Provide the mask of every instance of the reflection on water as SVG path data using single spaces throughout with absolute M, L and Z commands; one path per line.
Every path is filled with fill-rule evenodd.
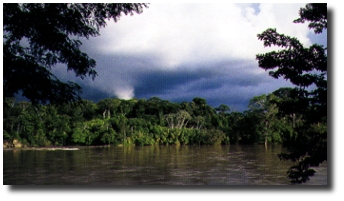
M 248 146 L 236 145 L 229 145 L 225 146 L 158 146 L 136 147 L 115 147 L 85 148 L 73 151 L 61 150 L 50 151 L 46 150 L 18 150 L 4 151 L 4 168 L 3 185 L 29 185 L 36 184 L 45 185 L 52 184 L 59 185 L 82 184 L 103 185 L 225 185 L 283 185 L 290 184 L 285 174 L 291 163 L 279 160 L 277 156 L 282 150 L 281 146 L 273 145 L 267 149 L 262 145 L 252 145 Z M 317 176 L 311 179 L 310 184 L 327 185 L 327 164 L 317 168 Z

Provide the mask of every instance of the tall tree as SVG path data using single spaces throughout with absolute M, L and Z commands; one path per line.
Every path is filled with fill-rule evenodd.
M 307 48 L 302 45 L 296 38 L 277 33 L 276 29 L 271 28 L 258 35 L 258 39 L 263 41 L 265 47 L 278 46 L 282 50 L 269 52 L 264 54 L 257 54 L 256 58 L 260 67 L 266 70 L 270 70 L 269 75 L 275 78 L 283 78 L 290 81 L 297 87 L 293 91 L 295 99 L 287 103 L 293 107 L 287 109 L 285 108 L 280 108 L 281 112 L 292 114 L 301 113 L 303 117 L 303 125 L 295 128 L 296 134 L 286 140 L 285 144 L 289 152 L 285 153 L 279 155 L 281 159 L 291 160 L 297 163 L 288 170 L 288 177 L 291 178 L 293 183 L 302 183 L 308 181 L 309 177 L 314 175 L 315 171 L 309 167 L 316 166 L 327 160 L 327 48 L 322 45 L 314 44 Z M 323 29 L 327 29 L 327 3 L 322 4 L 307 4 L 305 8 L 301 8 L 299 13 L 300 17 L 293 22 L 298 23 L 302 23 L 309 21 L 309 28 L 314 30 L 316 34 L 322 33 Z
M 256 125 L 253 125 L 259 127 L 256 131 L 264 141 L 265 146 L 267 146 L 268 140 L 270 138 L 272 138 L 272 130 L 271 128 L 273 124 L 274 124 L 276 120 L 275 115 L 277 114 L 278 110 L 276 104 L 274 104 L 272 100 L 276 97 L 272 94 L 267 95 L 267 96 L 264 94 L 260 96 L 256 96 L 251 99 L 249 104 L 248 106 L 249 110 L 253 115 L 257 117 L 258 121 Z
M 224 104 L 220 104 L 220 106 L 215 108 L 216 111 L 222 115 L 226 114 L 225 113 L 230 111 L 230 107 Z
M 106 26 L 106 20 L 112 19 L 116 22 L 120 18 L 122 14 L 129 15 L 127 14 L 141 13 L 147 4 L 116 4 L 106 3 L 102 4 L 90 3 L 83 4 L 67 3 L 4 3 L 3 8 L 3 57 L 4 75 L 3 79 L 4 91 L 4 97 L 14 97 L 14 95 L 20 93 L 34 103 L 58 103 L 71 101 L 80 99 L 81 87 L 72 82 L 62 82 L 56 76 L 51 73 L 51 68 L 59 64 L 66 64 L 68 71 L 74 71 L 76 76 L 83 78 L 90 75 L 94 79 L 98 73 L 95 71 L 96 61 L 80 50 L 81 42 L 79 38 L 83 37 L 85 38 L 94 37 L 99 35 L 99 29 Z

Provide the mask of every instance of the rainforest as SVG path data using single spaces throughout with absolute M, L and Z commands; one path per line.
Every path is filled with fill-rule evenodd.
M 270 94 L 258 96 L 251 99 L 247 110 L 241 112 L 231 111 L 229 106 L 222 104 L 217 107 L 210 107 L 205 99 L 197 97 L 190 102 L 175 103 L 155 97 L 148 99 L 134 99 L 126 100 L 114 98 L 106 98 L 96 103 L 87 100 L 59 105 L 50 104 L 46 105 L 35 105 L 29 102 L 17 102 L 13 99 L 6 99 L 4 103 L 4 133 L 3 137 L 7 147 L 14 147 L 16 142 L 19 146 L 28 147 L 65 146 L 106 145 L 135 145 L 139 146 L 154 145 L 203 145 L 226 144 L 283 143 L 283 140 L 297 134 L 294 128 L 302 125 L 302 119 L 300 115 L 294 114 L 283 115 L 279 114 L 277 105 L 285 102 L 292 93 L 293 89 L 287 88 L 282 88 Z M 326 131 L 326 125 L 319 124 L 315 129 Z

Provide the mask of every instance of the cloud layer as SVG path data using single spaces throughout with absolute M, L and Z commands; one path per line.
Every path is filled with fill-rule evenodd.
M 305 4 L 151 4 L 149 8 L 144 10 L 142 14 L 131 16 L 124 16 L 116 23 L 110 21 L 107 27 L 101 30 L 101 36 L 83 41 L 83 49 L 98 62 L 96 69 L 99 75 L 94 81 L 87 79 L 80 82 L 84 89 L 84 97 L 98 100 L 92 96 L 98 90 L 100 100 L 105 93 L 107 97 L 132 98 L 148 98 L 155 96 L 173 101 L 190 101 L 195 97 L 206 98 L 209 104 L 216 106 L 220 104 L 226 104 L 233 109 L 241 111 L 245 109 L 250 99 L 263 93 L 269 93 L 281 87 L 292 86 L 284 80 L 276 80 L 268 76 L 267 72 L 259 68 L 255 59 L 255 54 L 271 51 L 271 48 L 264 48 L 262 42 L 257 40 L 257 34 L 262 32 L 268 28 L 276 28 L 278 32 L 296 37 L 306 46 L 312 44 L 309 36 L 311 32 L 305 24 L 295 24 L 291 22 L 298 17 L 298 10 Z M 76 79 L 69 75 L 64 75 L 66 79 Z M 59 73 L 59 68 L 55 72 Z
M 177 68 L 179 65 L 217 61 L 230 58 L 247 60 L 254 59 L 254 55 L 265 50 L 255 36 L 260 33 L 270 27 L 275 27 L 280 32 L 297 37 L 305 44 L 311 43 L 307 37 L 308 29 L 306 25 L 300 25 L 296 26 L 292 22 L 298 15 L 298 10 L 303 4 L 259 4 L 259 13 L 254 9 L 253 5 L 243 4 L 151 4 L 150 8 L 146 10 L 140 15 L 129 17 L 125 16 L 117 23 L 108 23 L 108 27 L 101 32 L 102 36 L 92 40 L 97 43 L 96 49 L 104 54 L 150 55 L 154 55 L 156 60 L 156 65 L 161 65 L 165 68 Z

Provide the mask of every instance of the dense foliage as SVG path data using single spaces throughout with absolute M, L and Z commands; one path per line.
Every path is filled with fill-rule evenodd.
M 284 116 L 288 115 L 303 122 L 299 125 L 293 124 L 293 132 L 282 136 L 284 144 L 289 152 L 280 154 L 279 157 L 284 160 L 290 160 L 297 163 L 289 169 L 288 174 L 294 183 L 302 183 L 307 181 L 309 177 L 314 175 L 315 171 L 309 167 L 316 166 L 327 160 L 327 48 L 319 44 L 314 44 L 309 47 L 305 47 L 295 38 L 278 33 L 275 29 L 270 28 L 258 35 L 258 39 L 263 41 L 265 47 L 276 46 L 280 48 L 280 50 L 257 55 L 259 67 L 269 71 L 269 75 L 275 78 L 283 78 L 289 81 L 296 86 L 293 90 L 280 90 L 277 94 L 281 97 L 286 97 L 280 102 L 276 102 L 280 115 Z M 327 29 L 327 3 L 318 4 L 307 4 L 305 8 L 301 8 L 299 12 L 300 17 L 293 22 L 300 23 L 309 22 L 309 28 L 314 30 L 316 34 L 322 33 L 323 30 Z
M 50 70 L 58 64 L 66 65 L 68 71 L 74 71 L 75 75 L 82 78 L 90 76 L 94 79 L 97 74 L 95 70 L 96 61 L 79 49 L 82 43 L 79 39 L 84 38 L 94 37 L 99 35 L 99 29 L 106 26 L 106 20 L 112 19 L 116 22 L 123 14 L 128 15 L 128 14 L 141 13 L 147 4 L 89 3 L 80 4 L 76 3 L 4 3 L 3 8 L 3 73 L 4 97 L 13 97 L 17 94 L 20 94 L 34 103 L 57 103 L 73 101 L 80 99 L 81 88 L 78 84 L 71 82 L 61 82 Z
M 174 103 L 154 97 L 147 100 L 143 99 L 124 100 L 115 98 L 108 98 L 95 103 L 91 101 L 82 100 L 77 103 L 69 103 L 61 105 L 34 105 L 29 102 L 16 102 L 12 99 L 6 99 L 4 103 L 4 139 L 12 143 L 15 139 L 27 146 L 50 146 L 123 144 L 124 145 L 205 145 L 239 143 L 243 144 L 262 143 L 282 143 L 282 133 L 292 133 L 295 122 L 299 124 L 298 119 L 294 119 L 289 116 L 277 116 L 278 110 L 275 102 L 281 102 L 283 98 L 272 94 L 255 97 L 251 100 L 248 110 L 243 112 L 230 112 L 230 108 L 223 104 L 215 108 L 208 105 L 205 99 L 195 97 L 192 102 Z

